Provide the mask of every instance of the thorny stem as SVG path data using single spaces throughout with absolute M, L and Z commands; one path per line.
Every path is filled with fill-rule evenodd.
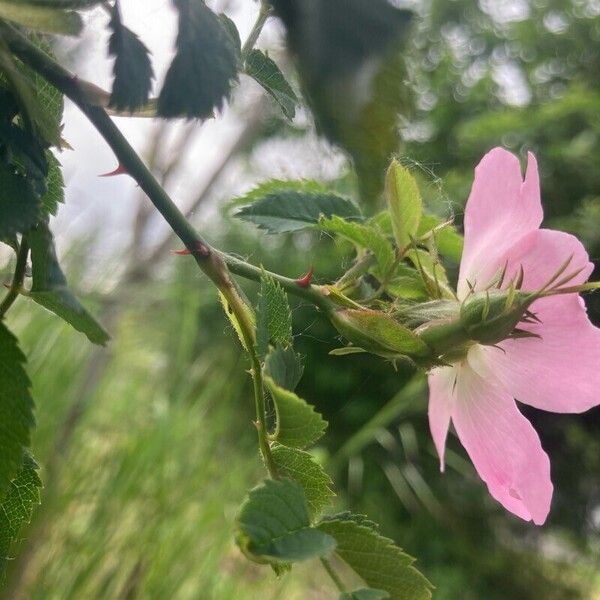
M 23 236 L 21 242 L 19 250 L 17 254 L 17 260 L 11 285 L 7 294 L 0 305 L 0 320 L 2 319 L 13 304 L 18 296 L 24 281 L 29 251 L 29 245 L 25 236 Z
M 262 273 L 261 269 L 238 258 L 219 251 L 210 245 L 196 230 L 185 217 L 151 173 L 103 108 L 92 103 L 79 84 L 75 76 L 34 45 L 19 32 L 7 23 L 0 23 L 0 35 L 19 59 L 37 72 L 73 101 L 89 119 L 111 148 L 119 162 L 129 175 L 135 180 L 186 247 L 191 251 L 199 266 L 222 292 L 235 286 L 230 276 L 230 271 L 245 278 L 258 281 Z M 319 287 L 312 285 L 306 288 L 299 286 L 295 280 L 273 273 L 269 274 L 280 283 L 285 290 L 300 297 L 322 308 L 330 306 L 329 302 L 323 295 Z M 201 246 L 204 252 L 198 252 Z
M 335 584 L 339 592 L 343 593 L 346 592 L 346 588 L 342 581 L 336 572 L 333 566 L 329 560 L 325 558 L 321 558 L 320 561 L 325 570 L 328 574 Z

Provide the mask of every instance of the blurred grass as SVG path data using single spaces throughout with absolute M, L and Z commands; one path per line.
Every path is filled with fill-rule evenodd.
M 38 422 L 33 449 L 41 464 L 46 488 L 33 524 L 23 532 L 24 541 L 10 569 L 1 597 L 34 599 L 100 598 L 214 598 L 220 600 L 321 598 L 329 588 L 310 564 L 277 581 L 270 568 L 251 564 L 241 555 L 233 541 L 234 517 L 246 491 L 264 477 L 251 424 L 251 398 L 244 371 L 245 365 L 232 335 L 201 335 L 203 329 L 224 331 L 227 327 L 211 290 L 202 291 L 195 275 L 177 278 L 178 283 L 138 294 L 117 317 L 111 316 L 113 339 L 107 349 L 92 349 L 81 336 L 23 298 L 10 316 L 9 325 L 19 336 L 30 363 Z M 83 387 L 92 391 L 76 428 L 64 424 Z

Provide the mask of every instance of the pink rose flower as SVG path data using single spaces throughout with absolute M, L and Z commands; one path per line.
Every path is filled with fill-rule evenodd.
M 447 367 L 434 368 L 429 375 L 429 424 L 443 472 L 445 443 L 450 422 L 492 496 L 508 510 L 523 519 L 542 525 L 549 512 L 553 490 L 549 460 L 532 425 L 519 411 L 515 399 L 540 409 L 562 413 L 581 413 L 600 403 L 600 330 L 589 321 L 583 299 L 576 293 L 539 298 L 528 308 L 540 322 L 519 323 L 519 327 L 540 337 L 509 338 L 493 346 L 472 345 L 465 358 Z M 522 291 L 539 291 L 570 259 L 568 272 L 577 273 L 568 286 L 584 284 L 594 268 L 582 244 L 574 236 L 561 232 L 539 228 L 543 218 L 536 158 L 530 153 L 524 181 L 518 159 L 502 148 L 495 148 L 485 155 L 475 170 L 475 179 L 464 213 L 465 242 L 458 283 L 458 298 L 463 301 L 473 290 L 482 292 L 505 267 L 504 282 L 514 280 L 523 269 Z

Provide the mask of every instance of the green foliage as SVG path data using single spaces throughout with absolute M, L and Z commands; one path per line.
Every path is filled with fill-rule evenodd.
M 147 103 L 152 85 L 154 75 L 148 49 L 134 32 L 122 24 L 119 4 L 117 0 L 111 11 L 111 17 L 109 25 L 112 32 L 109 40 L 108 53 L 115 57 L 113 69 L 114 79 L 109 106 L 120 111 L 126 110 L 131 112 Z
M 61 164 L 52 152 L 46 151 L 46 157 L 48 164 L 48 175 L 46 181 L 46 192 L 42 197 L 41 202 L 43 209 L 46 214 L 55 215 L 57 214 L 59 204 L 64 202 L 64 190 L 65 184 L 62 172 Z
M 390 273 L 395 260 L 395 253 L 390 241 L 374 227 L 370 225 L 351 222 L 336 216 L 329 219 L 320 219 L 318 228 L 343 237 L 351 241 L 358 246 L 371 251 L 375 255 L 380 271 L 384 276 Z
M 103 2 L 103 0 L 11 0 L 14 2 L 38 6 L 44 6 L 56 8 L 85 9 L 92 7 Z
M 264 381 L 275 406 L 276 418 L 275 430 L 272 436 L 273 440 L 285 446 L 296 448 L 304 448 L 312 445 L 322 437 L 327 427 L 327 423 L 320 414 L 315 411 L 314 407 L 289 390 L 277 385 L 268 375 Z
M 7 563 L 10 559 L 11 549 L 15 543 L 22 527 L 30 522 L 34 507 L 40 504 L 40 490 L 42 483 L 37 472 L 38 466 L 29 453 L 25 452 L 21 467 L 16 476 L 10 483 L 8 491 L 0 504 L 0 575 L 4 572 Z
M 80 33 L 83 26 L 80 16 L 75 12 L 62 10 L 48 6 L 44 6 L 33 3 L 10 0 L 0 0 L 0 17 L 31 29 L 53 34 L 76 35 Z
M 273 435 L 273 440 L 283 445 L 296 448 L 303 448 L 313 444 L 322 437 L 327 426 L 327 422 L 308 404 L 294 393 L 279 386 L 270 377 L 265 377 L 265 384 L 270 393 L 275 405 L 277 418 L 275 431 Z
M 332 536 L 337 542 L 336 552 L 370 587 L 388 592 L 390 600 L 429 600 L 432 596 L 432 586 L 424 576 L 413 566 L 414 559 L 397 547 L 392 540 L 381 535 L 372 523 L 362 518 L 357 519 L 342 514 L 340 517 L 322 521 L 319 525 L 319 529 Z
M 27 178 L 15 172 L 11 167 L 0 161 L 0 239 L 7 238 L 16 234 L 25 232 L 36 223 L 40 215 L 40 201 Z
M 229 97 L 232 82 L 237 76 L 238 63 L 236 50 L 229 31 L 225 29 L 221 21 L 205 4 L 203 0 L 174 0 L 179 16 L 179 26 L 177 40 L 177 52 L 167 72 L 163 86 L 158 99 L 157 111 L 159 116 L 167 118 L 183 116 L 191 118 L 207 118 L 212 116 L 214 109 L 220 109 L 225 99 Z
M 30 443 L 30 433 L 34 425 L 33 408 L 33 401 L 30 394 L 31 385 L 24 367 L 26 360 L 18 346 L 17 340 L 0 320 L 0 499 L 6 496 L 12 480 L 16 477 L 23 464 L 23 453 Z
M 109 336 L 77 299 L 68 288 L 66 279 L 61 269 L 57 259 L 52 235 L 46 223 L 42 222 L 28 236 L 31 249 L 32 272 L 33 280 L 31 290 L 28 294 L 34 301 L 59 316 L 77 330 L 85 334 L 90 341 L 96 344 L 104 345 L 109 340 Z
M 394 235 L 398 247 L 402 249 L 407 248 L 416 236 L 423 211 L 421 195 L 416 181 L 410 172 L 397 161 L 393 160 L 387 172 L 386 181 L 386 198 L 391 217 Z
M 240 510 L 237 521 L 238 529 L 237 542 L 243 552 L 252 560 L 260 562 L 288 563 L 322 556 L 331 552 L 335 547 L 335 540 L 327 533 L 311 526 L 307 502 L 301 484 L 289 479 L 267 480 L 252 490 Z
M 360 219 L 360 213 L 358 209 L 350 200 L 323 189 L 319 184 L 312 182 L 285 182 L 274 180 L 261 185 L 242 198 L 238 199 L 235 204 L 251 202 L 239 210 L 235 215 L 243 220 L 251 222 L 271 233 L 281 233 L 299 230 L 318 224 L 320 217 L 330 218 L 335 215 L 348 219 Z
M 275 62 L 265 53 L 257 49 L 253 49 L 247 56 L 245 64 L 245 73 L 257 81 L 273 98 L 277 103 L 286 117 L 291 120 L 294 118 L 298 103 L 298 99 L 295 93 Z
M 302 359 L 294 350 L 291 346 L 285 347 L 277 346 L 269 350 L 265 360 L 264 372 L 270 377 L 276 385 L 286 390 L 294 391 L 302 376 L 304 369 Z
M 278 471 L 281 476 L 295 480 L 302 486 L 310 512 L 312 518 L 318 517 L 324 508 L 330 505 L 332 499 L 335 495 L 332 490 L 333 482 L 329 476 L 310 453 L 296 448 L 291 448 L 274 443 L 272 447 L 272 455 Z
M 388 592 L 382 590 L 378 590 L 370 588 L 362 588 L 351 592 L 345 592 L 341 594 L 339 600 L 385 600 L 391 598 Z
M 263 272 L 261 279 L 257 316 L 256 334 L 257 338 L 257 348 L 260 358 L 267 355 L 269 344 L 284 346 L 289 346 L 292 342 L 292 318 L 286 292 L 272 277 Z

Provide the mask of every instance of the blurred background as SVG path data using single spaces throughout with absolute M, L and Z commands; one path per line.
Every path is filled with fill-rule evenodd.
M 252 397 L 245 362 L 212 288 L 190 259 L 171 255 L 178 245 L 129 177 L 97 178 L 117 165 L 110 151 L 77 110 L 67 105 L 64 135 L 74 149 L 60 154 L 67 182 L 67 198 L 53 226 L 68 279 L 113 336 L 107 348 L 92 348 L 82 336 L 36 305 L 20 303 L 7 319 L 29 357 L 38 422 L 34 445 L 45 485 L 42 502 L 9 569 L 1 597 L 13 599 L 115 598 L 316 599 L 333 597 L 330 584 L 308 565 L 276 580 L 270 569 L 248 564 L 232 542 L 232 521 L 246 490 L 263 476 L 252 425 Z M 376 515 L 384 532 L 418 560 L 418 566 L 436 586 L 439 600 L 600 599 L 600 409 L 581 415 L 555 415 L 520 406 L 536 427 L 551 458 L 555 495 L 549 521 L 540 529 L 503 511 L 489 496 L 455 437 L 450 437 L 446 473 L 441 476 L 427 426 L 425 390 L 408 369 L 398 371 L 371 356 L 330 357 L 336 334 L 310 307 L 294 303 L 294 325 L 298 348 L 306 357 L 306 371 L 298 392 L 326 416 L 331 426 L 319 452 L 339 487 L 336 507 Z M 402 120 L 404 162 L 415 167 L 429 210 L 460 219 L 476 162 L 489 148 L 500 144 L 521 155 L 532 149 L 539 158 L 546 225 L 578 234 L 596 262 L 600 256 L 600 6 L 599 0 L 422 0 L 408 4 L 419 16 L 406 52 L 415 106 Z M 213 120 L 203 123 L 121 118 L 115 120 L 177 202 L 212 243 L 288 276 L 299 276 L 314 264 L 317 283 L 334 279 L 351 260 L 350 248 L 309 233 L 272 237 L 229 218 L 231 200 L 265 178 L 316 178 L 342 190 L 353 189 L 347 158 L 316 135 L 310 113 L 303 109 L 289 125 L 255 82 L 242 77 L 229 106 Z M 123 1 L 124 20 L 151 48 L 159 82 L 173 54 L 175 16 L 168 0 Z M 96 10 L 86 13 L 87 33 L 80 41 L 59 41 L 56 51 L 61 60 L 81 76 L 108 89 L 112 65 L 106 54 L 106 13 Z M 234 18 L 244 40 L 259 9 L 251 0 L 214 1 L 210 7 Z M 282 27 L 271 19 L 259 40 L 295 83 L 294 72 L 284 51 Z M 600 326 L 600 295 L 586 297 L 592 319 Z M 9 262 L 1 256 L 0 276 L 9 279 Z M 256 286 L 243 284 L 252 298 Z

